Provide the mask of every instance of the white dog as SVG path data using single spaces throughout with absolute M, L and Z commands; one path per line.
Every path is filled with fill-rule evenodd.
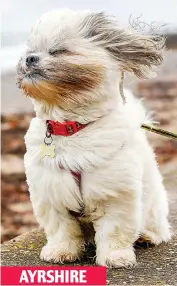
M 123 105 L 119 85 L 120 79 L 123 72 L 131 72 L 141 78 L 145 77 L 150 69 L 161 64 L 162 58 L 164 41 L 160 37 L 144 36 L 135 31 L 121 29 L 114 20 L 107 17 L 104 13 L 63 11 L 53 11 L 42 16 L 32 30 L 25 55 L 20 60 L 17 68 L 19 86 L 33 101 L 36 117 L 31 122 L 30 127 L 25 137 L 27 151 L 25 155 L 25 167 L 33 209 L 39 224 L 43 227 L 47 237 L 47 244 L 43 247 L 40 258 L 47 261 L 62 262 L 71 262 L 82 256 L 85 243 L 81 219 L 77 214 L 81 212 L 84 220 L 92 223 L 95 232 L 96 260 L 98 264 L 115 267 L 125 267 L 134 265 L 136 261 L 133 244 L 140 237 L 155 244 L 170 240 L 171 235 L 168 220 L 168 208 L 167 197 L 157 165 L 153 151 L 148 142 L 144 132 L 140 127 L 145 120 L 145 112 L 140 102 L 135 99 L 129 91 L 124 91 L 127 103 Z

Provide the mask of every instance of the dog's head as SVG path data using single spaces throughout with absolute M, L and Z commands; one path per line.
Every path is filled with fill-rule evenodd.
M 160 37 L 142 35 L 132 30 L 126 30 L 119 27 L 116 22 L 108 17 L 104 13 L 76 12 L 67 10 L 65 11 L 55 11 L 45 14 L 41 18 L 33 28 L 28 43 L 28 48 L 25 54 L 20 60 L 17 69 L 19 87 L 30 97 L 48 106 L 58 106 L 63 109 L 71 109 L 77 106 L 86 106 L 92 103 L 104 100 L 109 96 L 110 91 L 109 87 L 117 84 L 120 76 L 120 71 L 126 71 L 134 73 L 138 77 L 143 78 L 147 76 L 149 70 L 154 66 L 160 65 L 163 59 L 162 54 L 164 42 Z

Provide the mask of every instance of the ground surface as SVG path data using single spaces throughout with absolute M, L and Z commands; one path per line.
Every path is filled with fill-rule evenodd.
M 177 160 L 164 164 L 161 170 L 164 177 L 164 181 L 168 192 L 170 205 L 170 219 L 173 229 L 174 234 L 173 238 L 169 243 L 165 243 L 155 247 L 147 249 L 136 249 L 138 265 L 132 269 L 111 269 L 107 271 L 107 284 L 110 285 L 177 285 L 177 232 L 176 234 L 177 224 L 176 208 L 177 200 Z M 2 245 L 2 265 L 10 265 L 8 266 L 17 265 L 50 265 L 49 263 L 41 262 L 39 258 L 39 254 L 42 247 L 45 243 L 45 237 L 42 231 L 37 230 L 22 235 Z M 85 256 L 79 265 L 84 265 L 93 264 L 94 260 L 93 258 L 95 254 L 94 249 L 90 246 L 85 254 Z

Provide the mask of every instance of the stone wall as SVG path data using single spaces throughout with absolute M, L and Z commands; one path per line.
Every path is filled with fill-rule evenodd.
M 153 120 L 158 122 L 157 126 L 166 130 L 177 133 L 177 78 L 169 77 L 170 78 L 164 77 L 160 77 L 150 81 L 145 81 L 139 82 L 135 89 L 135 93 L 140 97 L 143 97 L 145 100 L 144 104 L 148 110 L 153 111 Z M 168 139 L 159 135 L 149 132 L 148 136 L 151 142 L 154 147 L 157 154 L 158 163 L 162 163 L 170 160 L 177 156 L 177 141 Z
M 16 236 L 32 229 L 37 226 L 36 221 L 32 213 L 32 207 L 29 198 L 28 190 L 24 171 L 23 156 L 25 152 L 24 135 L 29 125 L 29 123 L 33 115 L 31 114 L 24 114 L 22 115 L 16 115 L 2 116 L 2 184 L 2 228 L 1 232 L 2 236 L 2 241 L 8 240 Z

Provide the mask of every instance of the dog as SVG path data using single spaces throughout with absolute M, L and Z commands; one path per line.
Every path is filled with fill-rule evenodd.
M 19 62 L 17 68 L 17 83 L 24 93 L 32 99 L 36 116 L 32 121 L 25 137 L 26 149 L 24 160 L 28 186 L 34 213 L 40 225 L 44 229 L 47 239 L 47 243 L 43 248 L 40 255 L 42 260 L 62 263 L 72 262 L 82 257 L 85 247 L 84 229 L 89 232 L 89 225 L 93 225 L 96 250 L 96 263 L 108 267 L 128 267 L 136 264 L 136 258 L 134 250 L 134 243 L 138 238 L 156 245 L 171 238 L 171 232 L 168 220 L 168 205 L 167 194 L 164 188 L 161 175 L 158 169 L 154 153 L 146 137 L 145 131 L 141 130 L 141 124 L 147 120 L 146 112 L 141 101 L 136 99 L 130 91 L 125 89 L 124 94 L 127 103 L 122 102 L 121 82 L 123 74 L 127 72 L 135 75 L 140 78 L 147 78 L 152 69 L 159 66 L 163 62 L 164 39 L 158 36 L 143 35 L 133 29 L 122 29 L 115 20 L 102 12 L 98 13 L 87 11 L 56 10 L 44 14 L 32 29 L 26 50 Z M 81 226 L 84 219 L 84 228 Z

